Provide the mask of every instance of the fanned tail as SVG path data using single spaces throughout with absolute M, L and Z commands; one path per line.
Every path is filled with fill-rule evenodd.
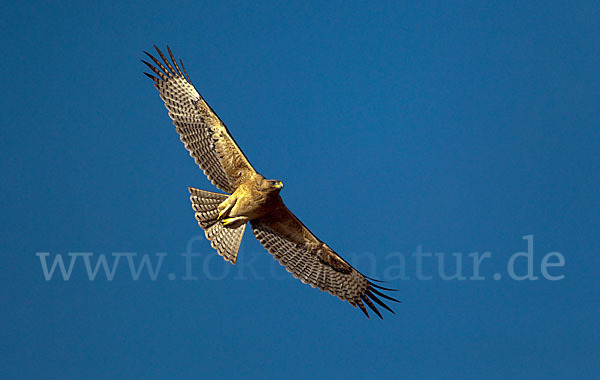
M 221 225 L 218 220 L 218 211 L 217 206 L 228 198 L 228 195 L 198 189 L 190 187 L 190 198 L 199 226 L 204 230 L 206 238 L 211 242 L 211 246 L 216 249 L 218 254 L 222 256 L 225 260 L 235 264 L 237 260 L 237 256 L 240 244 L 245 230 L 246 224 L 233 228 Z

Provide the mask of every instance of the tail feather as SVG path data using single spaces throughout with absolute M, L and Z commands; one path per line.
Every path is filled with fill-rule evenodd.
M 238 250 L 246 227 L 245 223 L 240 226 L 234 228 L 222 226 L 218 221 L 218 205 L 229 197 L 228 195 L 206 191 L 190 187 L 189 190 L 191 195 L 190 197 L 197 221 L 200 226 L 205 232 L 206 238 L 211 242 L 211 246 L 226 260 L 234 264 L 236 263 Z
M 190 200 L 192 204 L 192 208 L 194 209 L 196 218 L 200 226 L 204 229 L 206 229 L 214 225 L 218 220 L 218 205 L 227 199 L 228 195 L 206 191 L 190 187 L 189 189 L 190 193 Z

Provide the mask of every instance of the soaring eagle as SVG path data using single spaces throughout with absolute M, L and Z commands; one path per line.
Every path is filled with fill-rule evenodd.
M 381 318 L 381 314 L 373 302 L 394 313 L 379 297 L 395 302 L 399 301 L 381 292 L 381 290 L 393 291 L 371 282 L 376 281 L 360 273 L 317 237 L 285 206 L 279 194 L 284 184 L 280 181 L 267 179 L 257 172 L 234 140 L 225 125 L 193 86 L 182 61 L 181 70 L 167 45 L 171 63 L 155 45 L 154 47 L 163 62 L 146 52 L 145 53 L 155 64 L 142 60 L 155 75 L 143 73 L 152 79 L 187 150 L 212 183 L 227 194 L 211 192 L 190 187 L 190 198 L 198 223 L 213 247 L 226 261 L 236 264 L 238 250 L 248 221 L 256 238 L 292 275 L 302 281 L 349 302 L 353 307 L 357 306 L 369 317 L 365 304 Z

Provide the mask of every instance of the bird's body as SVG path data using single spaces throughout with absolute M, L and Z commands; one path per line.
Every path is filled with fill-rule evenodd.
M 280 181 L 272 181 L 265 179 L 262 175 L 255 173 L 240 183 L 234 192 L 224 201 L 218 206 L 219 216 L 219 220 L 223 225 L 234 227 L 252 220 L 260 218 L 267 214 L 278 204 L 282 202 L 279 192 L 283 186 Z
M 181 62 L 182 72 L 168 47 L 171 62 L 155 47 L 163 62 L 146 53 L 156 66 L 143 61 L 157 76 L 146 73 L 155 83 L 185 146 L 211 182 L 229 195 L 189 187 L 190 197 L 197 221 L 211 244 L 224 259 L 235 265 L 240 243 L 248 221 L 257 239 L 286 269 L 303 282 L 332 294 L 360 309 L 368 316 L 365 304 L 382 317 L 372 301 L 393 312 L 378 296 L 392 301 L 399 302 L 379 290 L 392 290 L 375 284 L 355 269 L 310 231 L 285 205 L 280 195 L 283 185 L 281 181 L 267 179 L 257 172 L 237 145 L 224 124 L 195 89 Z

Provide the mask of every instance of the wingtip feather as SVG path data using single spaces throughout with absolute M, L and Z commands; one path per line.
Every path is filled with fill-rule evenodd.
M 381 292 L 374 288 L 370 288 L 370 291 L 384 298 L 394 302 L 401 303 L 400 301 Z
M 356 304 L 358 305 L 361 310 L 365 315 L 369 320 L 370 318 L 369 314 L 368 312 L 361 300 L 357 300 Z
M 365 296 L 361 296 L 361 298 L 375 313 L 379 318 L 383 320 L 383 318 L 381 314 L 374 304 L 371 301 L 368 297 L 369 296 L 363 295 Z
M 382 301 L 375 296 L 374 294 L 369 291 L 369 292 L 366 293 L 366 297 L 367 296 L 381 306 L 393 314 L 395 314 L 394 310 L 393 310 L 387 305 Z

